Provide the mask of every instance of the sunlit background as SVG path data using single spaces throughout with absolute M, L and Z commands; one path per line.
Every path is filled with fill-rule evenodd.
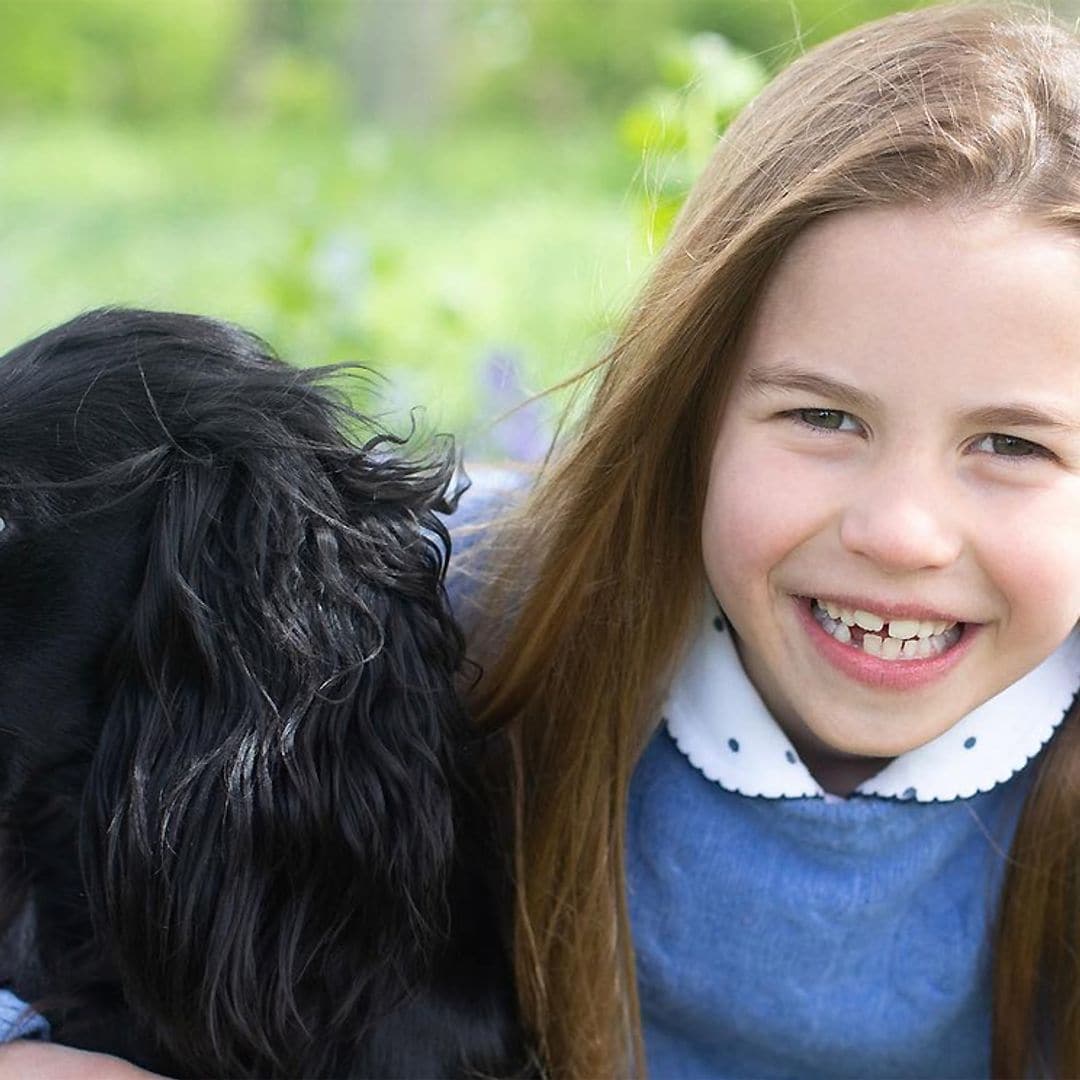
M 878 0 L 271 0 L 0 0 L 0 309 L 5 347 L 86 307 L 115 303 L 194 311 L 234 320 L 259 332 L 294 363 L 362 360 L 388 376 L 379 408 L 402 418 L 413 405 L 427 406 L 424 427 L 465 433 L 468 452 L 487 459 L 530 458 L 542 452 L 555 404 L 542 401 L 491 431 L 495 416 L 599 356 L 718 131 L 772 72 L 813 44 L 859 22 L 917 4 Z

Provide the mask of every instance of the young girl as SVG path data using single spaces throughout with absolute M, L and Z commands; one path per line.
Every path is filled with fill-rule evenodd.
M 487 671 L 475 694 L 481 723 L 507 731 L 516 887 L 516 963 L 524 1009 L 554 1077 L 975 1076 L 1080 1076 L 1080 720 L 1073 705 L 1080 675 L 1080 305 L 1080 39 L 1041 10 L 983 4 L 933 7 L 863 26 L 812 51 L 781 74 L 724 134 L 623 333 L 599 368 L 599 384 L 580 424 L 483 548 L 487 588 L 473 639 Z

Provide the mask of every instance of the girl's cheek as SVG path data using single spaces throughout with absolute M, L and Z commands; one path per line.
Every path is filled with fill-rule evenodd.
M 843 487 L 835 473 L 818 462 L 807 463 L 790 454 L 779 453 L 759 446 L 742 455 L 714 456 L 703 520 L 703 554 L 708 571 L 730 577 L 754 571 L 766 573 L 804 542 L 828 527 Z
M 1042 513 L 999 514 L 995 520 L 988 520 L 975 532 L 973 540 L 983 568 L 1006 598 L 1010 622 L 1022 622 L 1033 629 L 1040 627 L 1054 636 L 1066 633 L 1080 616 L 1080 519 L 1068 507 L 1057 513 L 1047 506 Z

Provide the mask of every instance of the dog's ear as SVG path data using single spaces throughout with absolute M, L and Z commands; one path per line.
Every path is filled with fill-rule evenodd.
M 131 993 L 131 1004 L 166 1032 L 170 1051 L 194 1070 L 285 1075 L 315 1072 L 338 1039 L 359 1039 L 363 1017 L 397 999 L 445 929 L 445 886 L 453 840 L 450 761 L 465 724 L 452 686 L 463 645 L 446 609 L 441 583 L 449 541 L 432 511 L 445 489 L 451 460 L 412 467 L 389 456 L 385 443 L 365 447 L 313 445 L 300 438 L 288 446 L 245 446 L 228 454 L 179 448 L 159 482 L 145 573 L 129 624 L 110 661 L 108 714 L 87 791 L 81 849 L 93 908 L 103 913 L 99 929 Z

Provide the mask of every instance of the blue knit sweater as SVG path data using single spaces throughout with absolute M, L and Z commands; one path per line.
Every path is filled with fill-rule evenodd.
M 831 803 L 818 798 L 762 799 L 729 792 L 697 771 L 662 728 L 651 741 L 633 779 L 628 824 L 628 883 L 649 1069 L 652 1077 L 979 1077 L 989 1075 L 990 935 L 1007 852 L 1031 769 L 972 799 L 927 803 L 866 797 Z

